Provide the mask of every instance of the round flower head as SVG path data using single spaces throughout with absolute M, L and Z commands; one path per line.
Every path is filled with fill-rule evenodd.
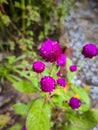
M 26 126 L 25 125 L 22 129 L 22 130 L 26 130 Z
M 43 77 L 42 77 L 40 82 L 42 91 L 47 92 L 51 92 L 55 89 L 56 85 L 56 83 L 54 79 L 50 76 L 45 76 Z
M 26 71 L 29 71 L 29 69 L 27 65 L 25 68 Z
M 69 70 L 73 72 L 77 70 L 77 66 L 76 65 L 72 65 L 68 68 L 71 69 Z
M 73 109 L 77 109 L 81 106 L 81 102 L 78 98 L 72 97 L 69 102 L 70 107 Z
M 83 54 L 85 58 L 91 58 L 97 55 L 98 53 L 98 47 L 97 49 L 96 45 L 89 43 L 91 44 L 87 44 L 83 47 L 82 51 L 82 55 Z
M 43 72 L 45 68 L 45 64 L 44 63 L 40 61 L 37 61 L 33 63 L 33 70 L 38 73 L 39 73 Z
M 57 84 L 63 87 L 65 87 L 66 83 L 66 80 L 63 78 L 59 77 L 57 80 Z
M 57 42 L 58 41 L 50 40 L 46 40 L 41 46 L 40 51 L 40 55 L 48 62 L 55 62 L 60 56 L 62 52 L 62 50 L 60 46 Z
M 66 55 L 65 54 L 61 54 L 61 55 L 57 60 L 57 65 L 60 66 L 65 66 L 66 62 Z
M 58 75 L 59 77 L 63 75 L 62 74 L 59 70 L 57 73 L 57 77 Z

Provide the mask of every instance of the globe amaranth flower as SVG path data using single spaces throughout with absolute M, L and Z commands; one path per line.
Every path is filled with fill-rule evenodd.
M 58 41 L 50 40 L 46 40 L 41 46 L 40 51 L 40 55 L 48 62 L 55 62 L 60 56 L 62 52 L 62 50 L 59 43 L 56 42 Z
M 65 66 L 66 62 L 66 55 L 65 54 L 61 54 L 61 55 L 57 60 L 57 65 L 60 66 Z
M 59 77 L 63 75 L 62 74 L 59 70 L 57 73 L 57 77 L 58 75 Z
M 77 70 L 77 66 L 76 65 L 72 65 L 68 68 L 71 69 L 69 70 L 73 72 Z
M 47 92 L 51 92 L 55 89 L 56 85 L 56 81 L 50 76 L 46 76 L 42 77 L 40 82 L 42 91 Z
M 89 43 L 90 44 L 86 44 L 83 48 L 82 50 L 82 54 L 83 54 L 85 58 L 91 58 L 97 55 L 98 53 L 98 47 L 97 49 L 96 45 Z
M 26 130 L 26 126 L 25 125 L 22 129 L 22 130 Z
M 39 73 L 43 72 L 45 68 L 45 64 L 44 63 L 40 61 L 37 61 L 33 63 L 33 70 L 38 73 Z
M 72 97 L 69 102 L 70 107 L 73 109 L 77 109 L 81 106 L 81 102 L 78 98 Z
M 57 80 L 57 84 L 60 86 L 65 87 L 66 85 L 66 80 L 63 78 L 59 77 Z
M 29 69 L 27 65 L 25 68 L 26 71 L 29 71 Z

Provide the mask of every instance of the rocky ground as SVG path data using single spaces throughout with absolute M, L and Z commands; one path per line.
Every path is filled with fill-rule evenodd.
M 93 9 L 92 8 L 87 2 L 84 7 L 84 4 L 79 2 L 78 4 L 77 2 L 77 10 L 73 12 L 72 10 L 70 17 L 69 15 L 65 24 L 66 31 L 66 35 L 67 35 L 69 39 L 68 46 L 73 48 L 74 50 L 73 54 L 72 61 L 79 66 L 80 66 L 84 58 L 83 57 L 80 52 L 83 46 L 88 43 L 93 43 L 97 45 L 98 48 L 98 12 Z M 91 87 L 91 92 L 92 96 L 94 99 L 98 99 L 98 60 L 98 55 L 97 57 L 91 60 L 90 59 L 86 59 L 82 65 L 81 71 L 79 73 L 75 78 L 74 80 L 78 82 L 75 83 L 78 85 L 87 86 L 87 85 Z
M 73 58 L 72 56 L 72 61 L 79 66 L 80 66 L 83 60 L 83 56 L 81 54 L 81 49 L 85 44 L 89 43 L 93 43 L 97 45 L 98 48 L 98 2 L 97 4 L 90 0 L 84 4 L 80 2 L 77 2 L 77 8 L 75 11 L 71 11 L 71 15 L 67 17 L 67 21 L 65 23 L 65 34 L 69 39 L 68 46 L 73 48 L 74 49 Z M 78 85 L 85 86 L 89 86 L 91 90 L 90 93 L 92 101 L 92 107 L 98 108 L 98 56 L 92 60 L 86 59 L 82 65 L 82 67 L 78 74 L 74 79 L 74 82 Z M 92 130 L 98 130 L 98 127 L 96 127 Z

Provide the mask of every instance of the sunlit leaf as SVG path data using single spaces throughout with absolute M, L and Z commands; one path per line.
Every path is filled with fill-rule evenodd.
M 9 129 L 10 130 L 22 130 L 22 127 L 24 127 L 20 124 L 16 124 Z
M 44 101 L 40 99 L 38 100 L 36 100 L 32 105 L 28 114 L 26 125 L 27 126 L 27 130 L 50 130 L 50 119 L 51 113 L 50 106 L 46 103 L 42 102 Z
M 22 103 L 16 103 L 18 104 L 14 104 L 13 107 L 16 113 L 23 116 L 26 116 L 28 108 L 27 105 L 26 105 Z
M 15 88 L 16 89 L 21 92 L 30 93 L 37 91 L 36 90 L 32 84 L 31 82 L 22 80 L 21 81 L 15 82 L 14 81 L 13 85 Z

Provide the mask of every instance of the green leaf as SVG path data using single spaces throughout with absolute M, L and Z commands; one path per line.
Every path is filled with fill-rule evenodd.
M 27 129 L 28 130 L 50 130 L 50 120 L 51 112 L 49 104 L 45 103 L 45 105 L 42 99 L 39 99 L 35 101 L 31 107 L 29 112 L 28 115 L 26 123 Z
M 56 107 L 60 107 L 60 109 L 63 105 L 63 103 L 64 99 L 60 96 L 62 95 L 54 95 L 52 98 L 52 102 L 54 103 Z
M 16 124 L 9 129 L 10 130 L 22 130 L 22 125 L 20 124 Z
M 38 37 L 39 40 L 41 41 L 44 37 L 43 31 L 42 33 L 41 31 Z
M 14 6 L 18 8 L 21 8 L 21 4 L 18 2 L 16 0 Z
M 95 127 L 98 123 L 98 109 L 93 109 L 95 110 L 91 110 L 80 114 L 81 113 L 69 113 L 69 116 L 66 118 L 70 121 L 71 125 L 72 123 L 75 127 L 76 125 L 76 129 L 77 128 L 80 130 L 89 130 Z
M 19 104 L 14 104 L 13 107 L 16 113 L 23 116 L 26 116 L 28 108 L 28 106 L 22 103 L 17 103 Z
M 49 76 L 50 72 L 51 71 L 47 68 L 46 67 L 42 74 L 42 76 Z
M 21 92 L 30 93 L 35 92 L 35 89 L 33 85 L 31 85 L 33 84 L 28 81 L 26 81 L 20 80 L 22 81 L 14 82 L 13 85 L 15 88 L 16 89 Z
M 82 130 L 80 129 L 75 126 L 70 124 L 71 125 L 67 124 L 69 125 L 65 125 L 63 130 Z M 83 128 L 83 130 L 84 130 L 84 129 Z
M 44 33 L 46 37 L 49 33 L 50 28 L 51 30 L 51 26 L 50 25 L 46 23 L 45 25 L 44 23 Z
M 0 3 L 3 3 L 8 4 L 7 0 L 0 0 Z
M 9 16 L 5 15 L 2 15 L 1 19 L 4 25 L 8 26 L 9 25 L 11 21 Z
M 79 127 L 84 130 L 88 130 L 93 128 L 94 127 L 98 124 L 98 110 L 93 110 L 95 111 L 88 111 L 84 113 L 83 114 L 80 119 L 77 119 L 76 122 Z
M 83 114 L 80 120 L 77 120 L 77 124 L 78 122 L 79 126 L 80 124 L 83 129 L 91 129 L 97 125 L 98 125 L 98 109 L 94 109 L 93 111 L 88 111 L 84 113 Z

